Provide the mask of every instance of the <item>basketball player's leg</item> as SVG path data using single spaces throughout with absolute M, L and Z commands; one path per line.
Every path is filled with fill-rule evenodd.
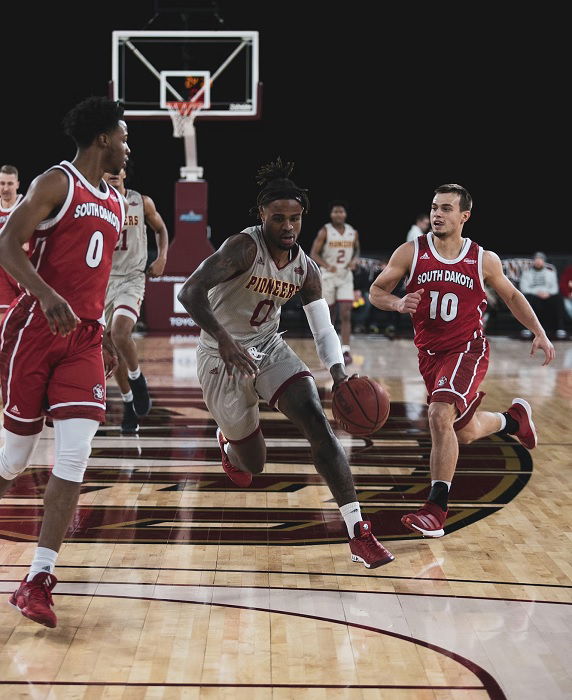
M 236 485 L 247 486 L 251 483 L 251 475 L 259 473 L 263 470 L 266 459 L 266 447 L 259 423 L 259 397 L 250 378 L 235 373 L 232 377 L 228 377 L 223 361 L 217 354 L 208 352 L 199 346 L 197 350 L 197 374 L 206 406 L 218 426 L 217 437 L 221 451 L 223 469 Z M 250 479 L 243 478 L 237 471 L 248 474 Z
M 44 494 L 44 514 L 38 542 L 38 547 L 44 547 L 58 553 L 77 506 L 81 487 L 91 451 L 91 444 L 99 426 L 99 421 L 82 418 L 54 420 L 55 448 L 54 466 Z
M 145 377 L 140 368 L 137 347 L 132 336 L 133 329 L 138 319 L 144 292 L 144 277 L 139 275 L 111 281 L 108 287 L 107 299 L 113 306 L 111 321 L 111 338 L 118 352 L 120 362 L 114 376 L 120 389 L 127 412 L 132 407 L 137 416 L 142 417 L 149 413 L 152 404 Z
M 477 411 L 471 420 L 467 423 L 465 427 L 457 431 L 457 437 L 460 444 L 469 444 L 474 441 L 498 432 L 502 429 L 502 421 L 501 414 L 488 411 Z
M 139 362 L 137 348 L 132 336 L 132 332 L 136 321 L 132 315 L 128 315 L 119 308 L 114 314 L 111 329 L 111 338 L 118 352 L 120 363 L 120 368 L 113 374 L 122 393 L 128 393 L 130 390 L 128 379 L 128 370 L 135 371 L 139 366 Z
M 49 357 L 50 343 L 57 345 L 60 339 L 52 336 L 47 342 L 43 340 L 41 331 L 48 326 L 27 310 L 12 306 L 7 315 L 2 328 L 2 342 L 0 346 L 0 381 L 5 404 L 3 408 L 3 425 L 2 430 L 3 444 L 0 448 L 0 497 L 4 494 L 28 465 L 39 440 L 44 424 L 43 408 L 50 368 L 45 358 Z
M 309 441 L 315 468 L 324 479 L 338 505 L 350 539 L 350 548 L 353 561 L 362 562 L 368 568 L 374 568 L 393 560 L 393 556 L 374 536 L 369 521 L 363 520 L 347 456 L 335 435 L 323 410 L 315 382 L 308 368 L 281 337 L 276 337 L 269 347 L 259 348 L 264 357 L 259 366 L 259 373 L 255 383 L 257 394 L 271 406 L 276 407 L 289 418 Z
M 48 412 L 54 423 L 55 441 L 54 465 L 44 495 L 44 509 L 38 544 L 28 573 L 10 599 L 11 603 L 21 611 L 24 616 L 48 627 L 55 627 L 57 623 L 51 593 L 58 580 L 53 574 L 58 553 L 76 509 L 93 439 L 99 425 L 105 418 L 105 380 L 101 349 L 103 329 L 99 324 L 82 323 L 76 330 L 67 348 L 69 353 L 61 358 L 59 363 L 53 366 L 47 389 Z
M 74 419 L 54 420 L 55 442 L 55 453 L 54 466 L 44 493 L 44 510 L 38 544 L 28 572 L 17 589 L 10 598 L 10 603 L 19 609 L 25 617 L 51 628 L 57 626 L 57 617 L 52 609 L 53 603 L 51 592 L 57 582 L 54 571 L 58 554 L 77 507 L 84 474 L 91 449 L 91 443 L 99 425 L 98 421 L 80 418 Z
M 351 336 L 351 318 L 352 302 L 344 301 L 338 301 L 340 312 L 340 331 L 342 347 L 346 347 L 349 351 Z
M 314 379 L 306 376 L 290 384 L 281 394 L 277 403 L 278 409 L 291 420 L 310 443 L 313 461 L 317 471 L 325 480 L 339 507 L 357 500 L 356 490 L 346 454 L 334 433 L 322 407 Z
M 488 367 L 488 342 L 483 338 L 478 338 L 468 343 L 462 352 L 430 354 L 419 352 L 419 367 L 428 391 L 428 418 L 432 442 L 430 458 L 431 489 L 426 502 L 418 511 L 402 516 L 402 523 L 408 528 L 429 537 L 440 537 L 445 533 L 443 528 L 448 511 L 449 493 L 456 469 L 459 453 L 459 442 L 458 433 L 465 429 L 473 419 L 484 394 L 478 390 Z
M 38 425 L 39 429 L 35 434 L 25 434 L 21 435 L 11 431 L 4 427 L 2 430 L 4 440 L 1 448 L 0 446 L 0 497 L 12 486 L 19 474 L 23 472 L 29 464 L 35 449 L 39 441 L 43 422 Z
M 371 523 L 363 518 L 347 456 L 342 446 L 334 433 L 322 407 L 314 379 L 308 376 L 301 376 L 295 381 L 287 385 L 277 400 L 278 407 L 296 426 L 309 442 L 315 468 L 325 481 L 337 503 L 348 533 L 351 557 L 354 562 L 361 562 L 368 568 L 374 568 L 392 562 L 394 557 L 376 538 L 371 527 Z
M 118 352 L 118 365 L 114 373 L 115 380 L 120 390 L 123 407 L 123 412 L 121 426 L 122 432 L 132 434 L 136 433 L 139 429 L 138 416 L 142 416 L 148 413 L 150 409 L 150 399 L 145 378 L 141 379 L 136 345 L 131 336 L 135 323 L 133 317 L 118 310 L 113 316 L 111 327 L 111 338 Z M 130 380 L 130 371 L 132 376 L 139 378 L 133 390 Z M 137 407 L 134 406 L 137 399 Z
M 451 482 L 455 471 L 459 452 L 459 445 L 454 427 L 454 422 L 458 415 L 458 411 L 454 402 L 436 401 L 430 403 L 428 409 L 428 419 L 431 436 L 430 469 L 431 479 L 440 481 Z
M 337 315 L 336 292 L 336 286 L 335 277 L 330 273 L 326 273 L 322 272 L 322 291 L 323 297 L 328 305 L 332 324 L 335 325 Z
M 353 273 L 348 268 L 340 275 L 340 279 L 336 291 L 336 296 L 340 313 L 340 331 L 342 350 L 345 364 L 351 363 L 352 359 L 350 346 L 351 336 L 351 314 L 353 306 L 354 292 Z

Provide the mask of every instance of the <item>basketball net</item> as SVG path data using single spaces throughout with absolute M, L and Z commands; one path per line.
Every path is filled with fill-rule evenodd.
M 186 166 L 180 169 L 181 178 L 187 180 L 197 180 L 203 178 L 203 168 L 198 166 L 197 159 L 196 133 L 194 125 L 194 119 L 204 106 L 204 102 L 196 100 L 197 101 L 172 101 L 166 103 L 173 126 L 173 136 L 177 138 L 184 138 L 185 146 Z

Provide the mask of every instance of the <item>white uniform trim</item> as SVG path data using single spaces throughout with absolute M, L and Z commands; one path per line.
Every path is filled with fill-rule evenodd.
M 15 358 L 25 330 L 31 322 L 34 316 L 33 310 L 37 302 L 34 302 L 30 310 L 28 318 L 18 334 L 18 338 L 10 359 L 7 383 L 7 394 L 5 402 L 5 406 L 10 406 L 11 382 Z
M 413 239 L 414 247 L 414 253 L 410 271 L 409 276 L 406 278 L 405 285 L 409 284 L 414 274 L 415 269 L 418 257 L 419 247 L 418 238 Z
M 14 420 L 22 422 L 28 422 L 30 423 L 35 422 L 42 419 L 44 417 L 42 416 L 38 416 L 37 418 L 33 418 L 29 419 L 19 417 L 14 415 L 7 410 L 6 411 L 5 409 L 4 414 L 8 416 Z
M 434 244 L 433 237 L 433 233 L 429 233 L 427 236 L 428 244 L 432 254 L 438 261 L 444 264 L 450 265 L 455 264 L 461 261 L 466 255 L 468 251 L 471 244 L 471 239 L 466 238 L 463 246 L 459 255 L 454 259 L 447 259 L 442 257 L 437 251 Z
M 125 316 L 132 320 L 135 324 L 139 317 L 133 312 L 127 309 L 123 308 L 118 308 L 114 310 L 113 315 L 114 319 L 117 316 Z
M 50 411 L 60 407 L 69 406 L 93 406 L 105 409 L 106 405 L 105 403 L 87 402 L 65 402 L 60 404 L 51 405 L 49 408 Z

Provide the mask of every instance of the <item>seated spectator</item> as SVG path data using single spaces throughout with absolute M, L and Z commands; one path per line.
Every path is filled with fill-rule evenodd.
M 572 320 L 572 264 L 563 269 L 560 279 L 560 290 L 563 300 L 564 307 L 569 319 Z
M 545 329 L 550 338 L 565 339 L 567 335 L 564 329 L 564 308 L 562 296 L 560 295 L 557 274 L 555 269 L 551 269 L 546 266 L 546 255 L 542 252 L 536 252 L 531 267 L 522 271 L 519 284 L 520 290 L 526 297 Z M 524 328 L 521 332 L 521 337 L 526 338 L 531 337 L 531 332 Z

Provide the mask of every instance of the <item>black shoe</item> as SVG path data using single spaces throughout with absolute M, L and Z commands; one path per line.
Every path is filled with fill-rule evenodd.
M 133 405 L 133 401 L 129 402 L 124 402 L 124 410 L 121 428 L 122 433 L 127 434 L 134 434 L 138 432 L 139 428 L 137 417 L 134 410 Z
M 128 379 L 131 390 L 133 394 L 133 408 L 137 417 L 142 417 L 147 415 L 151 408 L 152 402 L 148 390 L 146 380 L 142 372 L 136 380 Z

